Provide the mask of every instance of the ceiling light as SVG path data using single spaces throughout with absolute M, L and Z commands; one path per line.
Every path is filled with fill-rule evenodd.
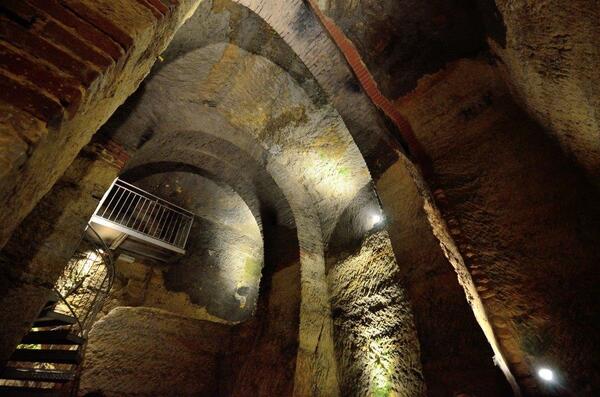
M 538 375 L 541 379 L 545 381 L 550 382 L 554 380 L 554 375 L 553 371 L 547 368 L 540 368 L 538 371 Z
M 383 219 L 382 215 L 378 214 L 375 214 L 371 215 L 371 221 L 373 226 L 374 226 L 382 222 L 383 220 Z

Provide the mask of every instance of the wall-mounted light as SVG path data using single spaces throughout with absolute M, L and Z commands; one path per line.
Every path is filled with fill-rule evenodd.
M 371 222 L 372 226 L 375 226 L 379 224 L 383 221 L 383 216 L 380 214 L 372 214 L 371 217 Z
M 543 380 L 547 382 L 550 382 L 554 381 L 555 377 L 554 373 L 551 369 L 543 367 L 543 368 L 538 369 L 537 375 Z

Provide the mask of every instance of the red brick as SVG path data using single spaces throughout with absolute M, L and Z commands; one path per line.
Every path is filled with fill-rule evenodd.
M 150 10 L 155 17 L 155 18 L 160 19 L 163 17 L 163 13 L 160 12 L 151 2 L 144 0 L 137 0 L 138 4 L 139 3 Z
M 28 25 L 30 25 L 34 21 L 36 14 L 35 10 L 21 0 L 3 0 L 0 4 L 0 10 L 5 10 L 10 13 L 3 12 L 11 18 L 11 13 L 12 14 L 20 19 Z
M 164 15 L 165 15 L 169 12 L 169 8 L 163 4 L 160 0 L 144 0 L 149 3 L 153 6 Z
M 66 52 L 55 45 L 26 30 L 15 23 L 7 19 L 0 16 L 0 38 L 22 49 L 38 58 L 43 59 L 82 82 L 87 88 L 95 78 L 100 74 L 85 63 Z
M 106 34 L 64 7 L 55 0 L 26 0 L 32 5 L 37 8 L 38 13 L 45 13 L 61 23 L 77 32 L 81 37 L 91 44 L 103 51 L 116 61 L 123 55 L 123 51 L 119 45 Z
M 133 38 L 110 20 L 99 13 L 93 10 L 78 0 L 60 0 L 64 5 L 80 17 L 87 21 L 119 43 L 126 51 L 133 45 Z
M 20 82 L 6 76 L 0 73 L 0 99 L 17 107 L 48 123 L 58 122 L 62 118 L 64 109 L 59 103 L 40 92 Z
M 355 46 L 335 23 L 324 15 L 314 0 L 308 0 L 309 5 L 342 53 L 356 77 L 374 105 L 383 111 L 387 117 L 393 121 L 403 138 L 410 148 L 411 153 L 416 157 L 417 161 L 421 164 L 422 170 L 426 175 L 430 172 L 430 161 L 427 157 L 420 143 L 417 139 L 410 124 L 395 108 L 388 98 L 382 95 L 375 81 L 362 59 Z
M 0 41 L 0 67 L 15 75 L 23 77 L 33 84 L 42 88 L 59 99 L 61 103 L 69 109 L 69 113 L 72 114 L 76 111 L 80 103 L 82 94 L 77 81 L 64 75 L 60 76 L 48 67 L 14 51 Z
M 78 57 L 86 61 L 88 61 L 98 66 L 102 69 L 108 68 L 112 63 L 112 59 L 99 52 L 66 29 L 52 20 L 51 20 L 41 27 L 40 32 L 42 36 L 57 44 L 69 49 Z

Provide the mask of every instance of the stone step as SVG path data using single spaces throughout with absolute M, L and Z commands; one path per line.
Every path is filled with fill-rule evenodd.
M 51 291 L 48 297 L 47 303 L 45 304 L 45 308 L 48 307 L 52 307 L 56 305 L 60 299 L 58 295 L 55 291 Z

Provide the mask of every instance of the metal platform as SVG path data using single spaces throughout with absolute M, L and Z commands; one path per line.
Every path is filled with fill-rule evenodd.
M 90 221 L 95 230 L 113 251 L 120 250 L 134 255 L 140 255 L 163 261 L 174 255 L 185 255 L 185 247 L 193 223 L 194 215 L 190 212 L 145 191 L 120 179 L 116 179 L 103 197 Z

